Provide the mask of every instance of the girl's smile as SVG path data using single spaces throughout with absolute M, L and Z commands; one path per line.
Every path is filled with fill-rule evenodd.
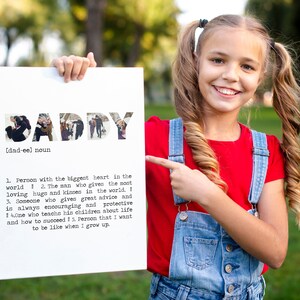
M 238 94 L 239 93 L 241 92 L 230 88 L 222 87 L 214 86 L 215 89 L 221 94 L 225 96 L 227 95 L 228 96 L 233 96 Z

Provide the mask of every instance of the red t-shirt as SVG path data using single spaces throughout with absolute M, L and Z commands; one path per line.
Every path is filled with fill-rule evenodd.
M 146 187 L 148 206 L 147 218 L 148 226 L 148 270 L 168 277 L 169 271 L 169 265 L 171 253 L 175 218 L 179 209 L 174 205 L 173 194 L 170 182 L 169 170 L 160 166 L 147 162 L 146 165 Z M 216 155 L 220 165 L 220 170 L 221 178 L 228 184 L 228 196 L 242 207 L 247 210 L 251 208 L 248 197 L 251 182 L 252 170 L 252 140 L 251 131 L 245 126 L 241 124 L 241 135 L 237 141 L 208 141 Z M 145 123 L 146 150 L 146 154 L 166 158 L 168 158 L 169 120 L 161 120 L 157 117 L 152 117 Z M 274 136 L 266 136 L 270 153 L 266 182 L 284 178 L 284 167 L 283 158 L 278 139 Z M 197 168 L 193 160 L 191 151 L 186 142 L 184 141 L 185 164 L 192 169 Z M 197 203 L 189 203 L 189 210 L 205 212 Z M 182 210 L 186 209 L 183 204 Z

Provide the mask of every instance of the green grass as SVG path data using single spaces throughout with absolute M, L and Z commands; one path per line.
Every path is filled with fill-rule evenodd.
M 254 107 L 252 108 L 245 108 L 241 110 L 240 117 L 240 121 L 245 124 L 256 130 L 265 132 L 269 134 L 274 134 L 280 138 L 281 134 L 281 127 L 280 122 L 277 116 L 272 108 L 262 107 Z M 167 119 L 176 117 L 176 113 L 173 106 L 169 104 L 162 105 L 147 105 L 145 109 L 145 117 L 147 120 L 150 116 L 155 115 L 159 116 L 162 119 Z
M 80 275 L 46 277 L 42 278 L 22 279 L 8 280 L 0 281 L 0 299 L 3 300 L 94 300 L 98 299 L 109 300 L 120 300 L 147 299 L 151 274 L 146 271 L 130 271 L 128 272 L 121 272 Z
M 66 276 L 60 276 L 44 278 L 5 280 L 0 281 L 0 300 L 99 300 L 140 300 L 147 299 L 151 274 L 146 271 L 131 271 L 129 272 L 121 272 Z M 290 234 L 288 255 L 284 264 L 279 270 L 269 270 L 265 276 L 267 284 L 265 300 L 293 300 L 300 299 L 300 274 L 298 267 L 300 264 L 300 237 L 299 232 L 295 225 L 294 217 L 291 213 L 290 218 Z M 250 125 L 254 129 L 277 135 L 279 138 L 281 133 L 279 120 L 271 108 L 244 109 L 241 115 L 241 122 L 247 123 L 248 114 L 251 113 L 251 120 Z M 172 118 L 176 116 L 173 108 L 169 105 L 164 105 L 160 106 L 146 106 L 145 114 L 147 119 L 151 115 L 157 115 L 164 119 L 167 118 Z
M 300 264 L 300 238 L 299 231 L 295 225 L 294 216 L 290 213 L 289 224 L 289 245 L 287 257 L 283 265 L 280 269 L 276 270 L 269 270 L 265 276 L 267 284 L 266 296 L 265 299 L 268 300 L 296 300 L 300 299 L 300 273 L 298 267 Z

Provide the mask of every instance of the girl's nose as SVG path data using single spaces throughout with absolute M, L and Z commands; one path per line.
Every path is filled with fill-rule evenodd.
M 229 81 L 234 82 L 238 81 L 239 79 L 238 67 L 234 65 L 228 65 L 224 70 L 223 75 L 222 73 L 222 78 L 225 80 Z

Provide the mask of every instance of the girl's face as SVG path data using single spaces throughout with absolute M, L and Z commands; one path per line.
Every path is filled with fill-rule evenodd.
M 262 40 L 247 30 L 226 28 L 227 29 L 218 29 L 210 36 L 203 43 L 198 63 L 199 77 L 198 76 L 199 87 L 204 99 L 204 109 L 206 113 L 220 114 L 221 113 L 233 113 L 238 114 L 239 110 L 254 94 L 261 80 L 263 74 L 264 60 L 264 50 Z

